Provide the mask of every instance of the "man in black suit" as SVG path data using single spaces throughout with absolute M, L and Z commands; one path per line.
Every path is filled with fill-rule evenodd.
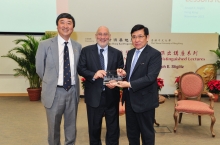
M 119 106 L 120 92 L 119 88 L 114 86 L 115 85 L 109 84 L 103 85 L 103 79 L 106 74 L 106 70 L 115 70 L 118 68 L 124 68 L 124 63 L 123 59 L 122 52 L 108 45 L 111 36 L 107 27 L 101 25 L 98 29 L 95 35 L 97 44 L 91 45 L 86 47 L 82 49 L 77 69 L 79 74 L 86 79 L 85 86 L 84 96 L 87 109 L 87 115 L 89 131 L 89 135 L 90 145 L 101 145 L 101 141 L 100 137 L 101 135 L 102 119 L 103 115 L 105 115 L 107 131 L 106 136 L 106 145 L 119 145 L 119 137 L 120 133 L 119 126 Z M 102 66 L 100 58 L 102 54 L 103 56 L 104 62 Z
M 127 135 L 129 141 L 129 145 L 140 145 L 140 134 L 142 141 L 142 145 L 155 145 L 155 132 L 153 127 L 155 115 L 155 109 L 159 104 L 157 84 L 157 78 L 161 69 L 162 61 L 161 57 L 161 53 L 157 50 L 148 45 L 149 37 L 149 33 L 148 28 L 142 25 L 135 25 L 131 31 L 131 35 L 132 43 L 135 48 L 128 51 L 125 68 L 124 70 L 120 69 L 117 69 L 118 74 L 122 76 L 126 76 L 126 81 L 119 81 L 116 85 L 123 88 L 123 96 L 122 101 L 125 102 L 126 119 Z

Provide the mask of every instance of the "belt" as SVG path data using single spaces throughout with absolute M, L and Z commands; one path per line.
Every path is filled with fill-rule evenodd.
M 63 86 L 57 85 L 58 88 L 63 88 Z M 71 85 L 71 87 L 73 86 L 75 85 Z

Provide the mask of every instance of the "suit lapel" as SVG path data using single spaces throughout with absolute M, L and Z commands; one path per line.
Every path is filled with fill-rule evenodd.
M 78 52 L 79 54 L 78 50 L 73 46 L 77 46 L 75 45 L 73 40 L 71 40 L 72 47 L 73 51 L 74 59 L 74 64 L 75 66 L 77 62 Z M 76 74 L 76 69 L 74 69 L 74 74 Z
M 148 44 L 141 53 L 136 63 L 132 73 L 132 75 L 142 62 L 146 62 L 143 60 L 146 60 L 148 49 L 147 50 L 148 46 Z M 133 55 L 132 54 L 130 61 L 131 59 L 131 62 L 129 64 L 133 63 L 132 62 L 132 60 L 133 56 L 135 52 L 135 48 L 133 54 Z M 130 65 L 129 67 L 129 74 L 130 72 Z
M 113 58 L 114 54 L 114 52 L 112 50 L 110 46 L 108 46 L 108 59 L 107 66 L 107 70 L 110 70 L 110 66 L 112 66 L 113 60 L 114 56 Z
M 93 45 L 92 49 L 91 47 L 92 51 L 92 55 L 91 53 L 92 57 L 91 55 L 92 59 L 90 60 L 93 60 L 95 65 L 96 65 L 97 69 L 100 70 L 102 69 L 100 62 L 98 51 L 98 48 L 96 43 L 95 45 Z
M 132 60 L 135 50 L 135 49 L 136 48 L 132 49 L 130 55 L 127 56 L 127 60 L 126 64 L 128 64 L 127 67 L 127 72 L 128 70 L 127 74 L 128 72 L 127 76 L 130 76 L 130 71 Z
M 59 73 L 59 63 L 58 48 L 58 40 L 57 36 L 52 39 L 51 40 L 51 48 L 49 48 L 53 51 L 51 51 L 52 53 L 52 57 L 53 55 L 55 65 L 57 72 L 58 75 Z
M 142 62 L 146 62 L 143 60 L 146 60 L 148 49 L 147 50 L 148 46 L 149 45 L 147 45 L 142 52 L 139 57 L 134 68 L 133 72 L 135 72 L 135 71 L 139 66 Z

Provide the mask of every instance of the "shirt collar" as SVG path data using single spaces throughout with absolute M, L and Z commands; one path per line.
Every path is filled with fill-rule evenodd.
M 58 33 L 58 42 L 63 45 L 64 43 L 65 42 L 66 42 Z M 68 42 L 69 45 L 70 43 L 70 37 L 67 42 Z
M 142 52 L 147 45 L 144 46 L 144 47 L 138 50 L 137 48 L 136 51 L 138 51 Z
M 102 48 L 97 44 L 98 50 L 100 53 L 100 49 L 104 49 L 103 53 L 104 52 L 108 50 L 108 44 L 106 47 Z

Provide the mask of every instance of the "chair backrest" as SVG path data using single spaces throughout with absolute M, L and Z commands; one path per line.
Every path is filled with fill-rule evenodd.
M 197 100 L 200 100 L 201 99 L 201 95 L 204 89 L 204 83 L 202 77 L 200 75 L 193 72 L 186 72 L 188 73 L 184 73 L 180 78 L 179 87 L 180 85 L 180 90 L 182 94 L 182 98 L 180 99 L 191 98 L 197 98 Z

